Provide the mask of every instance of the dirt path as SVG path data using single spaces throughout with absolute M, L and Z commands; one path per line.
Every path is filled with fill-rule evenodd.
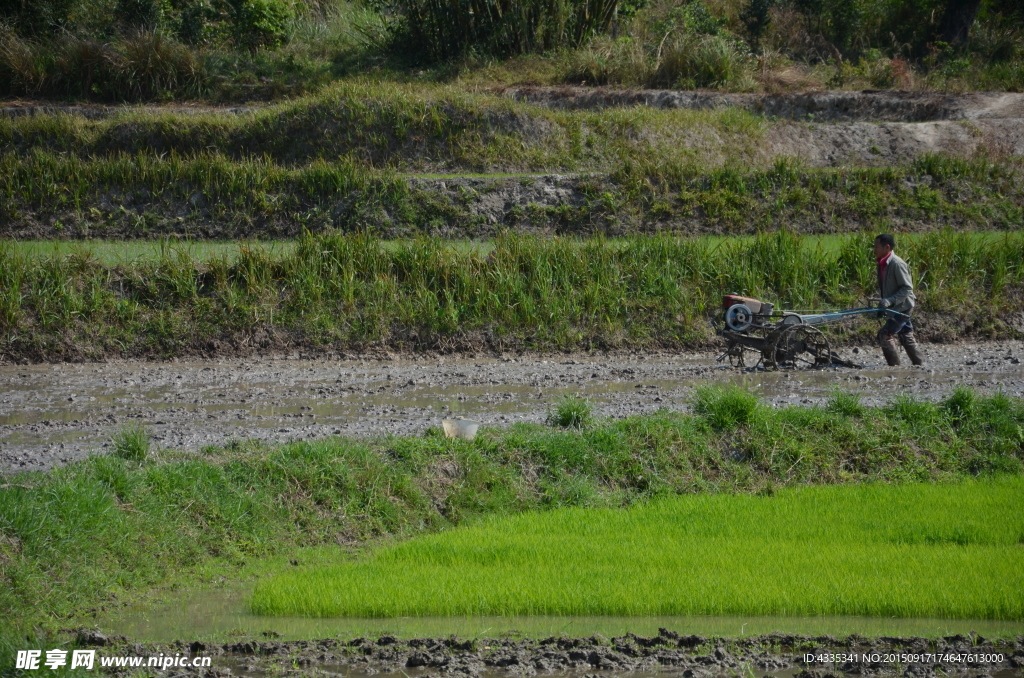
M 918 122 L 942 120 L 976 120 L 990 118 L 1024 118 L 1024 94 L 1001 92 L 976 92 L 960 94 L 905 90 L 815 91 L 773 94 L 755 93 L 726 93 L 705 91 L 655 90 L 573 87 L 513 87 L 493 88 L 493 93 L 513 99 L 553 108 L 590 110 L 641 105 L 665 109 L 708 109 L 737 107 L 770 117 L 821 122 Z
M 596 110 L 640 105 L 664 109 L 708 109 L 734 107 L 771 117 L 822 122 L 918 122 L 944 120 L 972 120 L 1006 118 L 1024 118 L 1024 94 L 1004 92 L 948 93 L 904 90 L 812 91 L 773 94 L 765 93 L 727 93 L 708 91 L 621 89 L 600 87 L 550 86 L 504 86 L 481 90 L 486 93 L 552 108 L 582 110 Z M 126 112 L 241 115 L 259 112 L 273 104 L 218 105 L 199 102 L 180 102 L 172 104 L 112 105 L 26 100 L 0 101 L 0 118 L 59 114 L 76 115 L 92 119 L 111 118 Z
M 835 387 L 862 393 L 867 404 L 879 404 L 901 392 L 936 399 L 962 383 L 986 391 L 1001 389 L 1012 395 L 1024 395 L 1023 342 L 928 345 L 929 368 L 885 368 L 876 349 L 845 349 L 845 355 L 866 365 L 860 370 L 754 372 L 716 363 L 714 353 L 532 356 L 302 359 L 289 357 L 160 363 L 130 362 L 20 366 L 0 366 L 0 472 L 47 469 L 109 449 L 111 435 L 127 423 L 142 423 L 152 432 L 158 446 L 191 449 L 251 438 L 269 441 L 312 439 L 339 434 L 359 436 L 419 433 L 448 416 L 461 415 L 492 425 L 543 421 L 550 404 L 565 394 L 580 393 L 593 401 L 598 415 L 619 417 L 661 409 L 684 410 L 695 387 L 710 382 L 744 384 L 776 405 L 821 403 Z

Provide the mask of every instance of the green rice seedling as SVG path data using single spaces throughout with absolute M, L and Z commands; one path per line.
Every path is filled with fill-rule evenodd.
M 149 454 L 151 436 L 144 426 L 137 424 L 133 424 L 121 428 L 113 437 L 114 451 L 115 455 L 128 461 L 144 461 Z
M 743 389 L 733 386 L 701 386 L 696 389 L 692 404 L 693 412 L 703 416 L 714 429 L 724 431 L 733 430 L 738 426 L 750 423 L 754 418 L 762 406 L 757 396 Z
M 767 496 L 737 495 L 671 497 L 628 509 L 570 509 L 491 518 L 466 527 L 379 549 L 329 568 L 297 573 L 287 571 L 259 582 L 249 604 L 256 614 L 360 617 L 488 615 L 850 615 L 1024 620 L 1024 557 L 1018 545 L 1024 526 L 1024 480 L 1015 477 L 947 485 L 874 485 L 786 488 Z
M 577 394 L 564 396 L 556 403 L 553 409 L 549 409 L 546 420 L 549 425 L 564 428 L 582 429 L 590 425 L 593 420 L 593 406 L 587 399 Z

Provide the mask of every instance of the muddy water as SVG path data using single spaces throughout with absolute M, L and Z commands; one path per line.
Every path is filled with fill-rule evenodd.
M 196 362 L 69 364 L 0 367 L 0 472 L 45 469 L 110 449 L 110 437 L 125 424 L 142 423 L 152 432 L 157 446 L 191 449 L 249 438 L 271 441 L 315 439 L 338 434 L 358 436 L 419 433 L 446 417 L 460 415 L 491 425 L 542 421 L 551 403 L 567 393 L 580 393 L 593 401 L 598 415 L 616 417 L 664 409 L 683 410 L 695 387 L 707 383 L 745 384 L 775 405 L 821 403 L 835 387 L 861 393 L 868 404 L 879 404 L 901 392 L 937 399 L 959 384 L 1024 396 L 1024 342 L 928 345 L 929 368 L 886 368 L 877 349 L 846 349 L 844 356 L 864 364 L 865 368 L 768 372 L 737 369 L 715 361 L 715 354 L 641 354 L 541 356 L 305 359 L 284 357 Z
M 443 637 L 452 634 L 465 638 L 492 637 L 512 633 L 535 638 L 563 635 L 580 637 L 598 634 L 608 637 L 620 636 L 630 632 L 640 635 L 657 635 L 659 628 L 669 628 L 681 634 L 733 637 L 753 636 L 776 632 L 791 634 L 935 637 L 973 633 L 989 637 L 1007 637 L 1024 634 L 1024 622 L 983 620 L 899 619 L 868 617 L 740 617 L 736 616 L 706 617 L 463 617 L 449 618 L 413 617 L 390 619 L 319 619 L 295 617 L 261 617 L 249 613 L 246 604 L 250 587 L 234 585 L 221 588 L 193 591 L 161 604 L 132 609 L 95 620 L 95 624 L 105 632 L 121 635 L 143 642 L 170 642 L 177 639 L 222 639 L 237 636 L 257 637 L 261 635 L 288 640 L 296 639 L 393 635 L 400 638 Z

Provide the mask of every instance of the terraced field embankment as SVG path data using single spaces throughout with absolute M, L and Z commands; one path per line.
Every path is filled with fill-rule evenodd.
M 491 352 L 711 348 L 722 345 L 715 332 L 722 294 L 739 290 L 776 303 L 779 309 L 849 308 L 863 306 L 878 286 L 868 235 L 817 238 L 783 231 L 750 238 L 635 236 L 619 239 L 560 239 L 504 234 L 482 249 L 435 237 L 387 243 L 369 235 L 307 234 L 280 251 L 251 243 L 237 245 L 231 253 L 196 254 L 186 245 L 167 244 L 151 257 L 102 261 L 86 246 L 67 254 L 26 251 L 16 243 L 0 243 L 0 360 L 21 362 L 269 354 L 301 350 L 313 355 L 383 351 Z M 900 235 L 900 253 L 913 263 L 917 283 L 916 332 L 926 342 L 1020 337 L 1024 268 L 1024 237 L 1019 233 L 960 233 L 940 231 L 913 237 Z M 829 329 L 835 345 L 873 342 L 876 323 L 849 323 Z
M 1024 96 L 1015 94 L 948 95 L 890 92 L 753 95 L 524 89 L 474 93 L 452 88 L 345 84 L 284 105 L 238 109 L 146 107 L 134 110 L 79 106 L 63 114 L 45 106 L 9 106 L 0 121 L 0 234 L 13 237 L 152 237 L 173 234 L 194 238 L 281 237 L 328 228 L 369 231 L 390 237 L 414 235 L 486 236 L 507 228 L 537 232 L 618 234 L 667 230 L 691 233 L 747 233 L 784 226 L 813 234 L 882 227 L 903 232 L 943 227 L 1014 229 L 1022 222 L 1021 155 L 1024 151 Z

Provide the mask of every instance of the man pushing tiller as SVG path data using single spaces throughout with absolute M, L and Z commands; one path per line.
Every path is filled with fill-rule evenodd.
M 924 360 L 914 336 L 910 315 L 916 300 L 908 264 L 894 253 L 895 239 L 891 234 L 880 234 L 874 241 L 874 254 L 877 261 L 877 275 L 881 307 L 890 309 L 902 315 L 887 314 L 887 321 L 878 334 L 879 345 L 889 366 L 896 366 L 901 363 L 896 342 L 897 337 L 914 365 L 924 365 Z

